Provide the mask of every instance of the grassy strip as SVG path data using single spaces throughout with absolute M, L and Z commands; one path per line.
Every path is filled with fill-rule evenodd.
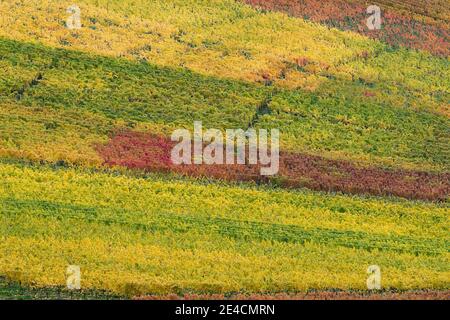
M 260 176 L 261 165 L 233 165 L 227 164 L 205 165 L 173 165 L 171 159 L 171 152 L 176 143 L 171 141 L 168 137 L 129 131 L 122 131 L 115 134 L 106 145 L 98 145 L 97 149 L 104 160 L 105 165 L 118 166 L 149 171 L 164 172 L 172 172 L 195 177 L 206 177 L 231 181 L 253 181 L 258 184 L 267 184 L 276 185 L 287 188 L 299 188 L 304 187 L 315 190 L 332 191 L 338 191 L 350 194 L 394 195 L 412 199 L 418 199 L 436 201 L 446 201 L 450 190 L 450 174 L 435 174 L 421 171 L 393 170 L 385 170 L 375 167 L 362 168 L 346 161 L 327 160 L 322 157 L 296 153 L 280 152 L 279 167 L 277 175 L 273 177 Z
M 184 233 L 161 230 L 155 233 L 113 224 L 107 225 L 71 220 L 41 219 L 24 217 L 22 222 L 16 220 L 17 227 L 29 230 L 27 235 L 19 233 L 15 236 L 4 235 L 0 249 L 3 255 L 8 257 L 0 266 L 2 273 L 15 280 L 47 286 L 63 285 L 65 280 L 64 272 L 69 264 L 81 265 L 82 275 L 82 288 L 104 289 L 129 296 L 144 294 L 224 293 L 237 292 L 255 293 L 260 292 L 291 292 L 312 289 L 338 288 L 342 290 L 365 289 L 365 271 L 370 264 L 379 264 L 383 271 L 383 288 L 398 289 L 445 289 L 448 276 L 448 260 L 445 255 L 432 256 L 428 255 L 381 251 L 368 251 L 360 249 L 319 245 L 312 242 L 295 243 L 241 240 L 217 235 L 204 230 L 200 232 L 194 230 Z M 51 236 L 43 229 L 51 230 Z

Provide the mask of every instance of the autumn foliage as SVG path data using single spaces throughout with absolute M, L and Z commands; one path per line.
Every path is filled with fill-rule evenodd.
M 450 185 L 449 136 L 450 97 L 448 0 L 321 0 L 119 0 L 0 0 L 0 298 L 15 298 L 25 288 L 27 298 L 63 298 L 71 266 L 80 266 L 82 287 L 77 298 L 101 296 L 150 299 L 448 299 L 450 287 L 448 262 L 450 238 L 448 221 Z M 169 137 L 174 130 L 188 128 L 197 121 L 223 132 L 230 128 L 278 129 L 280 133 L 280 168 L 275 176 L 262 176 L 260 164 L 174 165 L 171 155 L 175 143 Z M 382 30 L 368 31 L 366 8 L 374 3 L 382 8 Z M 81 12 L 81 29 L 68 29 L 69 7 L 77 4 Z M 367 284 L 375 264 L 382 273 L 381 290 L 373 291 Z
M 422 291 L 400 292 L 363 293 L 359 292 L 338 291 L 321 291 L 317 292 L 313 292 L 294 294 L 281 293 L 273 295 L 256 294 L 250 295 L 239 294 L 228 297 L 222 294 L 207 295 L 189 294 L 182 296 L 174 295 L 176 294 L 161 296 L 150 296 L 136 297 L 135 300 L 258 300 L 262 301 L 267 300 L 448 300 L 450 293 L 449 291 Z
M 193 177 L 203 177 L 233 181 L 253 181 L 257 183 L 275 184 L 282 187 L 291 188 L 299 188 L 304 187 L 315 190 L 341 192 L 352 194 L 393 195 L 412 199 L 435 200 L 445 200 L 450 192 L 450 173 L 431 173 L 418 171 L 390 170 L 374 167 L 359 167 L 351 162 L 339 160 L 331 160 L 316 156 L 298 153 L 280 152 L 280 166 L 279 175 L 272 177 L 260 176 L 260 165 L 231 165 L 223 164 L 205 165 L 173 165 L 170 158 L 172 149 L 175 144 L 168 138 L 145 133 L 126 131 L 121 131 L 114 135 L 106 145 L 99 145 L 97 149 L 107 165 L 112 166 L 121 166 L 133 169 L 160 172 L 172 172 Z

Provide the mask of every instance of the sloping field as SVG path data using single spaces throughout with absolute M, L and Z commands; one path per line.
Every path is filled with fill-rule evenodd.
M 360 33 L 372 38 L 381 40 L 395 46 L 401 46 L 428 51 L 433 54 L 448 58 L 450 47 L 449 21 L 450 15 L 450 4 L 446 1 L 437 0 L 424 2 L 415 0 L 409 1 L 395 1 L 337 0 L 305 0 L 301 1 L 293 0 L 245 0 L 244 2 L 263 9 L 283 11 L 291 15 L 322 23 L 328 26 Z M 372 5 L 376 5 L 380 7 L 382 15 L 382 26 L 380 30 L 371 30 L 366 27 L 367 16 L 366 9 Z
M 450 83 L 446 2 L 434 1 L 426 8 L 411 1 L 378 1 L 385 11 L 385 28 L 375 35 L 359 29 L 365 17 L 365 1 L 312 1 L 152 0 L 79 0 L 82 28 L 74 31 L 64 26 L 70 1 L 9 0 L 0 2 L 0 278 L 20 285 L 4 286 L 11 295 L 66 295 L 58 289 L 65 286 L 67 265 L 77 265 L 81 268 L 84 297 L 184 296 L 249 297 L 304 297 L 311 289 L 321 298 L 338 289 L 343 298 L 366 294 L 369 265 L 381 267 L 383 290 L 394 292 L 429 290 L 436 299 L 448 295 L 450 280 L 449 256 L 450 126 L 449 119 Z M 194 121 L 201 121 L 205 128 L 228 129 L 280 129 L 280 170 L 276 176 L 262 177 L 256 165 L 174 165 L 169 156 L 174 144 L 169 138 L 174 129 L 192 129 Z
M 42 286 L 53 286 L 64 283 L 65 265 L 76 263 L 83 265 L 83 287 L 100 288 L 124 294 L 201 292 L 205 293 L 298 291 L 313 288 L 365 289 L 366 267 L 375 262 L 383 266 L 383 284 L 386 288 L 409 289 L 431 288 L 444 289 L 448 278 L 448 208 L 440 205 L 402 201 L 355 198 L 312 193 L 224 186 L 191 182 L 133 178 L 108 174 L 5 165 L 1 169 L 2 189 L 1 260 L 0 271 L 13 280 L 33 282 Z
M 184 67 L 205 75 L 273 84 L 291 88 L 305 88 L 311 90 L 322 88 L 328 93 L 339 90 L 340 95 L 355 97 L 359 95 L 354 89 L 355 82 L 376 96 L 399 107 L 426 109 L 448 114 L 448 95 L 449 77 L 445 72 L 449 63 L 447 59 L 434 58 L 423 52 L 398 50 L 354 33 L 343 32 L 276 13 L 262 13 L 230 0 L 192 1 L 139 1 L 83 0 L 78 2 L 84 18 L 82 30 L 70 30 L 63 27 L 67 16 L 65 9 L 73 3 L 69 1 L 28 1 L 5 1 L 0 4 L 0 10 L 6 13 L 1 21 L 0 35 L 22 41 L 36 41 L 52 46 L 68 48 L 150 62 L 171 67 Z

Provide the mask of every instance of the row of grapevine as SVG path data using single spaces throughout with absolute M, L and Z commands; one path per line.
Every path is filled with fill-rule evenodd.
M 117 128 L 126 127 L 140 130 L 165 131 L 166 136 L 177 127 L 191 128 L 194 121 L 203 121 L 204 127 L 221 129 L 238 128 L 246 130 L 260 105 L 267 103 L 268 112 L 260 117 L 255 126 L 263 128 L 280 128 L 283 150 L 312 153 L 330 153 L 327 157 L 335 157 L 385 165 L 406 166 L 424 169 L 431 168 L 442 170 L 448 162 L 446 155 L 448 119 L 442 116 L 426 112 L 417 112 L 405 107 L 397 107 L 395 101 L 385 100 L 379 97 L 363 95 L 367 86 L 342 83 L 340 93 L 332 86 L 316 92 L 283 90 L 246 83 L 203 76 L 187 71 L 159 67 L 146 63 L 141 63 L 22 43 L 2 39 L 0 43 L 3 64 L 9 66 L 11 72 L 0 76 L 0 88 L 5 126 L 1 128 L 2 135 L 1 153 L 17 155 L 29 153 L 29 148 L 40 138 L 45 146 L 35 151 L 48 161 L 59 160 L 77 163 L 76 154 L 67 156 L 78 148 L 85 150 L 92 160 L 86 163 L 98 163 L 98 157 L 93 148 L 96 141 L 103 142 L 107 139 L 107 134 Z M 18 72 L 29 66 L 38 69 L 12 87 L 10 73 Z M 62 134 L 73 136 L 75 139 L 63 139 Z M 59 158 L 52 151 L 59 147 Z M 50 142 L 53 134 L 61 137 Z M 29 156 L 34 160 L 39 160 L 38 156 Z M 87 119 L 94 122 L 89 126 Z M 78 162 L 85 163 L 85 157 Z
M 268 10 L 276 10 L 286 12 L 291 15 L 321 23 L 330 27 L 357 32 L 369 37 L 383 41 L 394 46 L 401 46 L 428 51 L 439 56 L 448 57 L 450 53 L 450 37 L 447 18 L 450 11 L 450 6 L 435 7 L 434 9 L 445 9 L 440 12 L 422 12 L 425 16 L 414 17 L 397 11 L 399 7 L 409 13 L 420 7 L 411 3 L 404 5 L 398 3 L 390 4 L 396 1 L 382 1 L 322 0 L 308 0 L 304 1 L 288 0 L 244 0 L 245 3 Z M 375 4 L 380 5 L 382 9 L 382 28 L 378 30 L 370 30 L 366 24 L 368 17 L 366 10 L 369 6 Z M 432 18 L 437 17 L 437 13 L 443 16 L 437 22 L 426 15 L 432 15 Z
M 424 288 L 444 289 L 446 284 L 449 240 L 446 230 L 446 205 L 326 195 L 308 192 L 265 191 L 246 187 L 233 187 L 163 179 L 143 179 L 77 170 L 57 170 L 1 164 L 0 209 L 2 218 L 0 252 L 5 259 L 0 260 L 0 272 L 11 279 L 38 286 L 55 286 L 64 284 L 64 273 L 68 264 L 80 264 L 83 274 L 83 287 L 102 289 L 125 295 L 181 293 L 292 292 L 314 288 L 365 289 L 366 267 L 375 263 L 383 267 L 383 283 L 386 288 L 407 289 Z
M 126 131 L 117 133 L 106 145 L 101 145 L 97 147 L 105 163 L 110 166 L 118 166 L 154 172 L 172 172 L 193 177 L 203 177 L 220 179 L 228 181 L 252 181 L 258 183 L 274 184 L 278 186 L 293 188 L 305 187 L 313 190 L 330 191 L 339 191 L 347 193 L 380 195 L 393 195 L 416 199 L 437 200 L 445 201 L 450 193 L 450 175 L 446 173 L 436 174 L 418 171 L 395 171 L 376 168 L 360 168 L 346 161 L 328 160 L 321 157 L 285 152 L 280 153 L 280 167 L 278 175 L 274 178 L 265 177 L 260 175 L 260 165 L 217 164 L 211 165 L 174 165 L 171 160 L 171 151 L 175 145 L 169 138 L 137 132 Z
M 79 30 L 70 30 L 64 27 L 66 16 L 65 10 L 71 1 L 3 1 L 0 5 L 3 18 L 0 22 L 0 36 L 21 41 L 42 43 L 54 47 L 66 48 L 141 61 L 173 68 L 186 68 L 204 75 L 276 85 L 289 88 L 316 90 L 328 83 L 335 83 L 334 79 L 365 83 L 368 88 L 384 99 L 396 96 L 398 105 L 403 106 L 407 101 L 408 107 L 417 107 L 448 114 L 448 91 L 449 79 L 444 70 L 448 67 L 448 61 L 425 53 L 398 50 L 354 33 L 340 31 L 278 13 L 262 13 L 234 0 L 194 1 L 171 0 L 164 3 L 157 1 L 114 1 L 80 0 L 79 5 L 83 13 L 83 28 Z M 438 41 L 430 36 L 430 40 L 438 45 Z M 433 68 L 428 72 L 424 72 L 424 68 Z M 401 103 L 407 93 L 408 100 Z

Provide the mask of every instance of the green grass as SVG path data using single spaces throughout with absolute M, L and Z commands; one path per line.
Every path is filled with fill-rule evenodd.
M 36 288 L 28 286 L 23 286 L 16 282 L 10 281 L 3 277 L 0 277 L 0 300 L 106 300 L 119 299 L 122 297 L 97 290 L 70 290 L 61 287 L 45 288 Z

